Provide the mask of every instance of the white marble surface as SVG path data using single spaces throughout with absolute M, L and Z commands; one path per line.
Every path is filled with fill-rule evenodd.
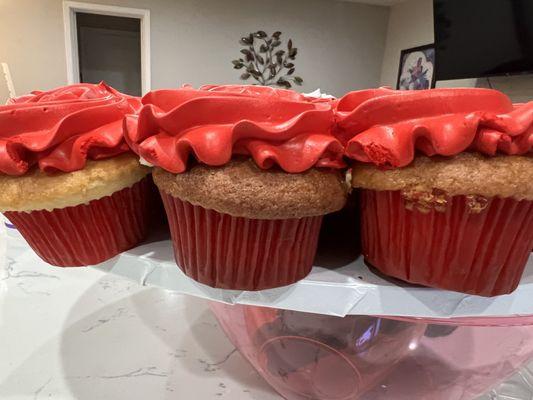
M 37 269 L 28 262 L 23 267 L 5 258 L 5 236 L 0 235 L 0 400 L 51 399 L 103 400 L 194 399 L 269 400 L 280 399 L 236 351 L 223 334 L 205 301 L 157 289 L 142 287 L 130 281 L 89 268 L 63 269 L 39 265 Z

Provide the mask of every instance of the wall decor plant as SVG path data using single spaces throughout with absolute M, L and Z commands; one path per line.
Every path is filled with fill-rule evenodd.
M 294 62 L 298 52 L 297 48 L 293 46 L 292 38 L 288 40 L 286 50 L 281 48 L 282 44 L 281 38 L 282 32 L 276 31 L 270 36 L 264 31 L 260 30 L 241 38 L 239 42 L 244 48 L 240 50 L 242 54 L 241 58 L 231 61 L 235 69 L 244 70 L 239 78 L 245 81 L 253 77 L 258 84 L 268 86 L 278 86 L 290 89 L 293 84 L 302 85 L 303 81 L 301 77 L 294 75 L 296 69 Z

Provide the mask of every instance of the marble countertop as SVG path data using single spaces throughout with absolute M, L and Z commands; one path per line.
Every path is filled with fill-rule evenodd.
M 281 399 L 241 356 L 226 338 L 205 301 L 160 289 L 144 287 L 126 279 L 91 268 L 75 268 L 65 269 L 41 265 L 35 266 L 28 262 L 15 262 L 6 255 L 6 234 L 4 224 L 0 224 L 0 400 L 50 399 L 75 400 L 217 399 L 246 400 L 277 400 Z M 531 386 L 519 372 L 512 386 L 502 385 L 502 390 L 516 392 L 515 388 Z M 531 399 L 529 390 L 524 390 L 524 397 L 510 397 L 493 391 L 481 399 Z
M 205 399 L 258 400 L 276 400 L 281 399 L 244 360 L 223 334 L 205 301 L 158 289 L 142 287 L 130 281 L 89 268 L 65 269 L 50 267 L 34 269 L 31 265 L 22 267 L 5 256 L 5 235 L 0 235 L 0 396 L 2 400 L 34 399 L 88 400 Z

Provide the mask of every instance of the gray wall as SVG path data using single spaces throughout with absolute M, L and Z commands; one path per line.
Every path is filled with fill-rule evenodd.
M 281 30 L 285 38 L 292 37 L 299 50 L 296 65 L 298 74 L 305 79 L 304 92 L 319 88 L 335 95 L 341 95 L 349 90 L 371 87 L 379 85 L 389 12 L 389 8 L 329 0 L 86 0 L 90 2 L 151 9 L 152 88 L 173 87 L 186 83 L 196 86 L 207 83 L 238 83 L 239 71 L 232 69 L 230 61 L 239 56 L 238 40 L 242 34 L 259 29 L 268 31 Z M 61 0 L 0 0 L 0 60 L 9 63 L 18 95 L 34 89 L 49 89 L 66 83 L 66 68 Z M 0 102 L 6 98 L 3 82 L 0 86 Z
M 40 88 L 48 89 L 66 82 L 66 68 L 62 16 L 62 5 L 60 0 L 0 0 L 0 62 L 8 62 L 18 95 Z M 1 75 L 0 90 L 0 105 L 7 99 L 7 88 Z
M 400 56 L 401 50 L 421 45 L 432 43 L 434 41 L 432 12 L 433 14 L 433 7 L 432 0 L 411 0 L 391 7 L 390 12 L 386 45 L 381 73 L 381 85 L 387 86 L 396 87 Z

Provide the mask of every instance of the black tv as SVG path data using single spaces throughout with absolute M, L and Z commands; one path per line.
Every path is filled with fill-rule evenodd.
M 471 78 L 528 73 L 533 73 L 533 0 L 434 0 L 435 58 L 436 80 Z

